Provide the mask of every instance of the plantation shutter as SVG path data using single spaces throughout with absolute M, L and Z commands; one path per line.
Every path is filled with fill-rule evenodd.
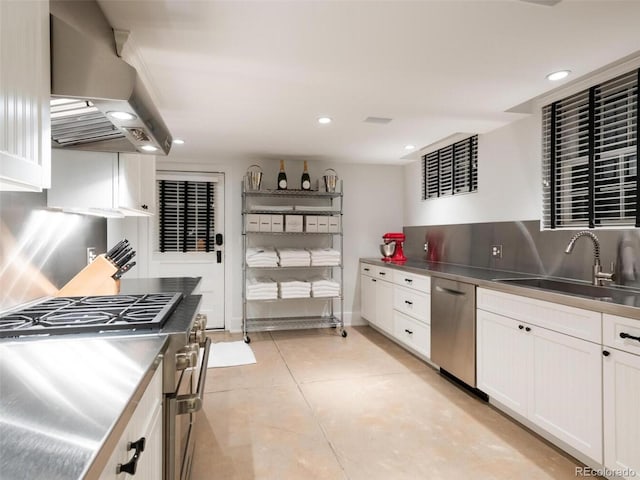
M 422 156 L 422 165 L 423 181 L 422 200 L 427 199 L 477 191 L 477 143 L 478 139 L 477 135 Z
M 634 71 L 544 107 L 542 112 L 543 140 L 543 228 L 591 228 L 615 226 L 640 226 L 638 220 L 637 132 L 638 126 L 638 71 Z
M 215 251 L 214 233 L 215 229 L 215 182 L 197 179 L 177 179 L 172 176 L 166 177 L 159 175 L 157 182 L 158 204 L 158 251 L 163 252 L 211 252 Z

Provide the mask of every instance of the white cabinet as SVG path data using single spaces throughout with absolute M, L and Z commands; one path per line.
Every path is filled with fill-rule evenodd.
M 542 327 L 538 324 L 551 325 L 555 319 L 538 317 L 536 312 L 548 312 L 558 308 L 564 315 L 591 318 L 598 313 L 578 309 L 566 310 L 563 306 L 503 293 L 478 289 L 477 334 L 477 365 L 478 387 L 498 403 L 519 414 L 557 438 L 598 463 L 602 463 L 602 397 L 600 391 L 602 372 L 601 345 Z M 570 328 L 573 333 L 571 318 L 565 319 L 568 323 L 557 328 Z M 510 311 L 510 318 L 500 314 L 505 311 Z M 595 332 L 588 331 L 586 336 L 592 336 Z
M 640 338 L 640 321 L 605 314 L 603 319 L 605 348 L 603 354 L 604 449 L 604 465 L 609 469 L 624 472 L 622 476 L 627 479 L 638 478 L 640 474 L 640 406 L 640 340 L 620 337 L 621 333 Z
M 526 417 L 527 413 L 527 390 L 529 365 L 531 345 L 527 336 L 523 335 L 520 329 L 520 324 L 512 319 L 481 310 L 477 310 L 477 388 L 515 412 Z
M 376 296 L 375 301 L 375 308 L 374 323 L 380 328 L 386 332 L 392 334 L 394 330 L 393 317 L 393 283 L 379 279 L 373 279 L 376 283 L 375 292 Z
M 37 0 L 33 1 L 0 1 L 0 190 L 39 191 L 50 186 L 50 131 L 49 108 L 50 89 L 49 44 L 49 1 Z
M 361 280 L 361 316 L 380 329 L 402 345 L 427 358 L 430 358 L 430 277 L 406 272 L 390 267 L 382 267 L 362 262 L 360 266 Z
M 155 203 L 153 195 L 155 182 L 155 157 L 136 154 L 123 154 L 53 149 L 52 186 L 47 195 L 48 207 L 59 208 L 67 211 L 112 217 L 133 216 L 147 216 L 153 212 Z
M 394 330 L 393 323 L 393 285 L 390 281 L 386 281 L 392 279 L 392 270 L 367 264 L 362 264 L 360 269 L 361 273 L 361 316 L 387 333 L 392 334 Z
M 133 478 L 137 480 L 157 480 L 162 478 L 163 466 L 163 443 L 162 438 L 163 420 L 162 365 L 157 370 L 136 408 L 124 432 L 119 439 L 111 456 L 98 480 L 124 480 L 128 478 Z M 144 450 L 138 453 L 138 457 L 134 478 L 124 472 L 118 473 L 118 465 L 125 465 L 132 460 L 136 452 L 135 448 L 128 449 L 131 443 L 137 442 L 144 438 Z

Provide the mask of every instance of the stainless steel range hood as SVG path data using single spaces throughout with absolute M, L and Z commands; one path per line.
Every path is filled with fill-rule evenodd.
M 135 69 L 116 55 L 116 44 L 113 31 L 97 3 L 90 1 L 70 1 L 52 0 L 50 4 L 51 16 L 51 117 L 52 147 L 109 152 L 135 152 L 151 154 L 168 154 L 172 143 L 171 136 Z

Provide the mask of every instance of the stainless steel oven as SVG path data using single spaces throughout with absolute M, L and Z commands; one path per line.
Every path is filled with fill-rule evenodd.
M 205 336 L 206 316 L 198 314 L 188 336 L 189 343 L 176 351 L 174 356 L 166 356 L 165 365 L 174 371 L 175 386 L 172 392 L 165 392 L 165 453 L 165 480 L 189 480 L 191 473 L 191 467 L 195 445 L 195 433 L 198 413 L 201 409 L 204 397 L 208 359 L 211 345 L 211 340 Z

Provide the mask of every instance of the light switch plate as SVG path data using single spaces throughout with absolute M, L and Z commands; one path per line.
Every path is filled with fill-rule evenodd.
M 492 245 L 491 250 L 491 254 L 493 258 L 502 258 L 502 245 Z

